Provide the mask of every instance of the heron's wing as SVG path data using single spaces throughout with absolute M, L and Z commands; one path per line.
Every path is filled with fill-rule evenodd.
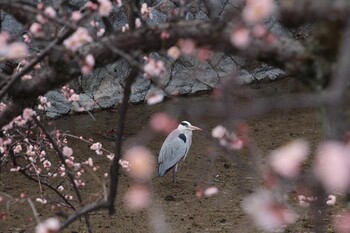
M 188 141 L 187 141 L 182 138 L 178 136 L 180 135 L 177 131 L 173 131 L 166 139 L 163 144 L 161 148 L 158 160 L 158 174 L 159 176 L 163 176 L 177 163 L 187 154 L 188 150 Z

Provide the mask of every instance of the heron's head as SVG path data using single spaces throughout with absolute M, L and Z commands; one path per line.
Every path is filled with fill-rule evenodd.
M 200 128 L 192 125 L 187 121 L 183 121 L 179 124 L 178 129 L 181 130 L 192 130 L 190 131 L 195 130 L 203 130 Z

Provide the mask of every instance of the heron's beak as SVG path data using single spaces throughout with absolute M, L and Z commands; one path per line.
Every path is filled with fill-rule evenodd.
M 200 128 L 192 125 L 190 126 L 191 130 L 203 130 Z

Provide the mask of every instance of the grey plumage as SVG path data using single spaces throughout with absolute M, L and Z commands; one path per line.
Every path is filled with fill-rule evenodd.
M 179 125 L 177 129 L 174 130 L 168 135 L 163 144 L 160 151 L 158 161 L 158 176 L 164 176 L 167 172 L 173 168 L 173 181 L 175 184 L 175 180 L 177 169 L 177 165 L 181 159 L 185 159 L 187 155 L 191 145 L 192 141 L 192 130 L 200 130 L 200 128 L 193 126 L 187 121 L 182 121 Z

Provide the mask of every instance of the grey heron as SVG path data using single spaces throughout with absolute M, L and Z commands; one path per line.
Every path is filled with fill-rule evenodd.
M 181 159 L 185 159 L 187 155 L 191 145 L 192 141 L 192 130 L 202 130 L 197 127 L 192 125 L 187 121 L 182 121 L 177 128 L 170 133 L 165 140 L 161 148 L 158 159 L 158 176 L 164 176 L 167 172 L 173 168 L 173 183 L 175 184 L 176 179 L 177 167 Z

